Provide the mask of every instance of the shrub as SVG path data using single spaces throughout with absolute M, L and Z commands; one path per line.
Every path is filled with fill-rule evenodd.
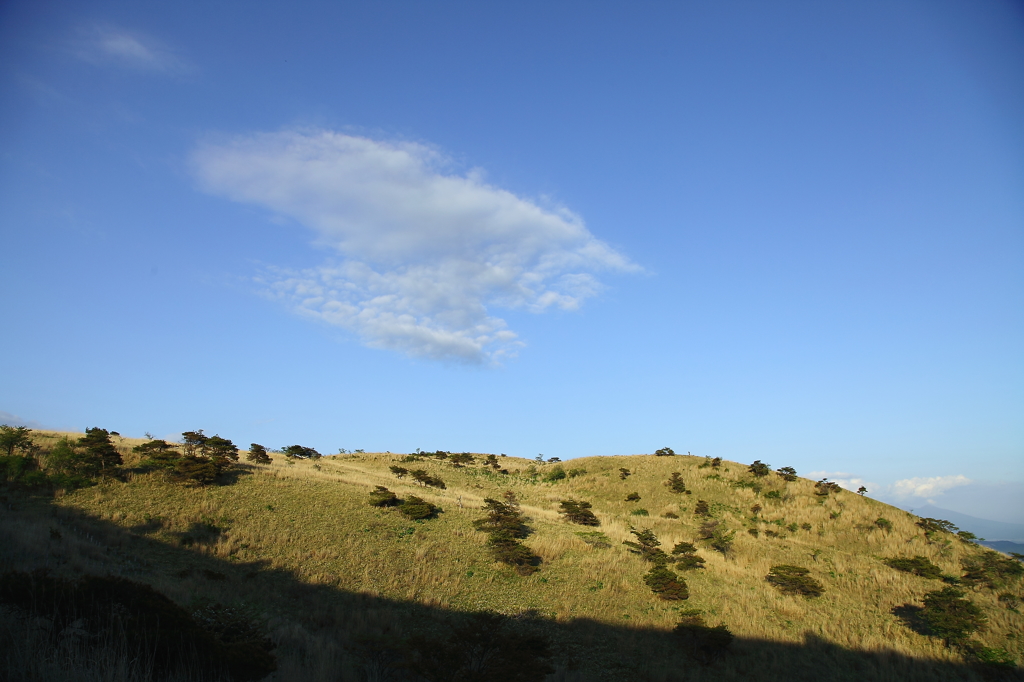
M 654 454 L 657 456 L 673 456 L 676 454 L 672 448 L 666 447 L 656 450 Z
M 911 573 L 918 576 L 929 579 L 942 579 L 942 574 L 941 569 L 924 556 L 916 556 L 912 558 L 904 558 L 892 557 L 883 559 L 883 562 L 890 567 L 903 572 Z
M 123 464 L 121 456 L 114 446 L 110 439 L 110 434 L 107 430 L 99 428 L 86 428 L 86 435 L 78 440 L 77 446 L 84 449 L 84 459 L 89 462 L 91 467 L 96 468 L 101 476 L 110 476 L 114 474 L 116 468 Z
M 770 465 L 764 463 L 759 460 L 755 460 L 748 468 L 748 471 L 756 477 L 761 478 L 767 476 L 771 471 Z
M 215 482 L 220 470 L 211 459 L 198 455 L 184 455 L 175 462 L 173 473 L 174 477 L 180 481 L 201 486 Z
M 567 478 L 567 474 L 563 467 L 559 464 L 543 475 L 542 480 L 549 483 L 554 483 Z
M 371 506 L 380 507 L 397 506 L 400 502 L 395 493 L 382 486 L 375 486 L 375 489 L 369 493 L 370 501 Z
M 655 564 L 644 577 L 644 582 L 660 599 L 669 601 L 682 600 L 688 599 L 689 595 L 686 581 L 662 564 Z
M 840 492 L 842 489 L 837 483 L 829 481 L 825 477 L 815 484 L 815 494 L 821 497 L 825 497 L 831 494 Z
M 539 570 L 541 559 L 528 548 L 506 531 L 498 531 L 490 534 L 487 543 L 494 560 L 510 566 L 521 575 L 529 575 Z
M 750 507 L 750 511 L 752 515 L 756 517 L 762 510 L 762 509 L 761 505 L 757 504 L 755 504 Z
M 155 439 L 148 441 L 133 448 L 133 453 L 139 456 L 141 465 L 163 469 L 172 470 L 181 455 L 172 445 L 161 439 Z
M 456 467 L 474 463 L 476 459 L 469 453 L 456 453 L 448 456 L 449 459 Z
M 890 532 L 893 528 L 893 524 L 889 520 L 882 517 L 878 517 L 874 522 L 874 525 L 880 529 L 886 532 Z
M 710 521 L 702 525 L 698 532 L 698 538 L 707 542 L 714 549 L 724 554 L 728 554 L 732 547 L 735 535 L 735 531 L 731 531 L 727 529 L 718 521 Z
M 509 565 L 521 575 L 528 575 L 539 570 L 541 559 L 519 541 L 530 533 L 514 493 L 506 491 L 503 501 L 490 498 L 485 499 L 485 507 L 488 511 L 487 516 L 474 522 L 474 527 L 489 534 L 487 544 L 494 560 Z
M 679 515 L 672 511 L 667 511 L 660 515 L 664 518 L 669 519 L 678 519 Z
M 250 446 L 246 459 L 250 462 L 257 464 L 264 465 L 270 464 L 272 461 L 268 453 L 266 448 L 262 445 L 253 442 Z
M 568 470 L 567 475 L 570 479 L 585 475 L 587 472 L 587 470 L 580 468 L 573 468 Z
M 685 614 L 675 628 L 674 633 L 680 640 L 690 656 L 701 663 L 708 664 L 723 657 L 732 643 L 734 636 L 724 623 L 714 627 L 708 626 L 700 615 L 690 612 Z
M 716 457 L 710 460 L 710 464 L 711 468 L 717 469 L 721 467 L 722 461 L 722 457 Z
M 423 469 L 412 470 L 411 475 L 414 480 L 424 486 L 436 487 L 440 489 L 446 489 L 445 483 L 439 478 L 433 476 Z
M 396 506 L 403 515 L 412 520 L 420 520 L 435 517 L 437 513 L 441 511 L 440 508 L 418 497 L 410 495 Z
M 94 460 L 78 449 L 75 444 L 65 437 L 60 440 L 53 448 L 47 458 L 47 467 L 54 484 L 61 488 L 74 489 L 90 485 L 99 473 L 99 468 Z
M 599 526 L 600 522 L 591 510 L 592 506 L 590 502 L 569 499 L 560 502 L 560 506 L 559 513 L 563 515 L 564 519 L 572 523 L 588 526 Z
M 319 460 L 322 456 L 318 451 L 313 448 L 299 445 L 290 445 L 282 448 L 282 451 L 289 460 L 296 459 L 308 459 Z
M 770 490 L 764 495 L 765 499 L 777 500 L 782 498 L 781 492 L 777 490 Z
M 788 482 L 792 482 L 797 480 L 797 474 L 796 470 L 792 467 L 780 467 L 776 472 L 778 476 L 779 476 Z
M 696 554 L 697 549 L 692 543 L 684 542 L 679 542 L 673 548 L 671 552 L 671 557 L 677 562 L 675 567 L 679 570 L 688 570 L 703 569 L 705 562 L 703 558 Z
M 823 594 L 824 588 L 818 581 L 809 576 L 809 569 L 791 565 L 777 565 L 772 567 L 765 579 L 784 594 L 799 595 L 809 598 L 819 597 Z
M 979 630 L 984 626 L 986 619 L 980 608 L 972 602 L 964 598 L 965 594 L 963 590 L 950 586 L 926 594 L 923 599 L 924 607 L 919 616 L 927 625 L 931 634 L 943 638 L 947 646 L 964 643 L 971 634 Z
M 630 512 L 630 515 L 647 517 L 649 514 L 648 510 L 644 508 L 636 508 Z
M 1020 579 L 1024 572 L 1024 565 L 1012 558 L 1006 557 L 995 551 L 984 551 L 982 554 L 961 558 L 961 565 L 964 571 L 962 581 L 968 585 L 977 586 L 985 586 L 991 589 L 999 589 Z
M 626 545 L 631 553 L 638 554 L 645 560 L 658 564 L 667 564 L 669 560 L 668 556 L 660 547 L 661 543 L 651 529 L 645 529 L 641 531 L 631 528 L 630 533 L 635 536 L 636 541 L 623 541 L 622 544 Z
M 626 496 L 625 501 L 635 502 L 636 501 L 640 501 L 641 497 L 638 492 L 631 492 Z
M 619 468 L 619 476 L 620 480 L 624 480 L 632 474 L 629 469 L 625 468 Z
M 682 494 L 686 492 L 686 486 L 679 472 L 673 472 L 668 480 L 666 484 L 670 492 Z
M 983 666 L 991 669 L 1011 671 L 1016 669 L 1016 661 L 1012 654 L 1005 649 L 1001 648 L 991 648 L 975 643 L 967 646 L 967 652 L 979 663 Z
M 698 500 L 694 510 L 694 515 L 702 517 L 709 517 L 711 513 L 709 505 L 706 501 L 702 500 Z
M 809 523 L 805 522 L 800 524 L 800 528 L 806 531 L 808 531 L 812 530 L 812 525 Z
M 30 434 L 32 430 L 22 426 L 14 427 L 7 425 L 0 425 L 0 450 L 6 450 L 6 457 L 13 457 L 16 450 L 31 451 L 33 443 Z
M 389 469 L 396 477 L 400 479 L 409 473 L 408 469 L 394 465 L 389 467 Z

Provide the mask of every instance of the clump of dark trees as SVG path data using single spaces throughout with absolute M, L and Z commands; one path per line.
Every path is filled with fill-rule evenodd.
M 570 499 L 560 502 L 559 514 L 561 514 L 566 521 L 580 525 L 589 526 L 599 526 L 600 522 L 592 511 L 592 504 L 589 502 Z
M 369 502 L 371 506 L 383 508 L 394 507 L 402 514 L 412 520 L 422 520 L 435 517 L 442 509 L 419 497 L 411 495 L 401 500 L 395 493 L 382 486 L 376 486 L 374 490 L 369 493 Z
M 475 528 L 488 534 L 487 546 L 494 560 L 510 566 L 521 575 L 529 575 L 538 571 L 542 559 L 521 542 L 531 533 L 526 523 L 526 519 L 515 495 L 512 491 L 506 491 L 500 500 L 487 497 L 484 501 L 487 516 L 473 522 Z
M 632 553 L 639 555 L 643 560 L 652 564 L 650 569 L 644 578 L 644 582 L 660 599 L 672 601 L 689 599 L 688 587 L 686 581 L 669 568 L 669 564 L 674 560 L 660 548 L 661 543 L 651 529 L 638 530 L 631 529 L 631 534 L 635 536 L 635 541 L 622 541 Z
M 435 487 L 441 489 L 446 489 L 446 485 L 443 480 L 430 474 L 430 473 L 423 469 L 409 470 L 395 465 L 391 465 L 390 470 L 397 478 L 401 479 L 408 475 L 415 481 L 423 486 Z
M 810 571 L 802 567 L 791 565 L 777 565 L 771 567 L 765 580 L 780 590 L 783 594 L 803 596 L 807 598 L 820 597 L 824 592 L 824 588 L 821 583 L 809 575 Z

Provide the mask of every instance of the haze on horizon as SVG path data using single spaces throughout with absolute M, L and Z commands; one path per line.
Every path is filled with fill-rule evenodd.
M 93 426 L 172 438 L 191 428 L 276 448 L 296 441 L 325 451 L 438 449 L 561 457 L 652 452 L 658 448 L 796 468 L 802 476 L 829 477 L 905 507 L 933 506 L 1009 523 L 1024 522 L 1024 9 L 1012 2 L 773 3 L 323 3 L 156 5 L 13 1 L 0 6 L 0 220 L 5 321 L 0 357 L 0 423 L 78 430 Z

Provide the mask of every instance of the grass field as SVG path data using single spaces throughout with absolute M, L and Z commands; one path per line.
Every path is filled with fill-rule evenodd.
M 476 463 L 461 468 L 435 458 L 400 464 L 402 454 L 364 453 L 290 462 L 278 454 L 267 466 L 240 465 L 232 484 L 192 488 L 166 479 L 162 473 L 136 473 L 48 500 L 8 496 L 1 531 L 3 570 L 46 568 L 66 575 L 111 574 L 146 582 L 189 609 L 211 601 L 247 607 L 269 619 L 280 667 L 273 680 L 362 680 L 369 674 L 351 643 L 369 636 L 398 639 L 424 622 L 442 622 L 447 614 L 485 610 L 534 619 L 556 643 L 558 670 L 551 680 L 618 679 L 802 679 L 981 680 L 985 675 L 938 639 L 913 632 L 896 614 L 943 584 L 891 569 L 880 558 L 924 555 L 948 574 L 960 575 L 960 559 L 983 550 L 949 535 L 928 539 L 909 513 L 847 491 L 819 497 L 810 480 L 785 481 L 774 473 L 756 481 L 743 464 L 725 462 L 715 470 L 699 457 L 647 455 L 581 458 L 562 465 L 587 472 L 549 484 L 541 479 L 555 465 L 502 457 L 507 476 Z M 534 532 L 523 542 L 542 558 L 539 572 L 525 577 L 489 559 L 484 534 L 472 528 L 485 498 L 515 492 Z M 680 541 L 696 542 L 707 568 L 684 573 L 691 595 L 687 602 L 660 601 L 642 581 L 649 566 L 624 546 L 632 528 L 652 528 L 667 550 Z M 724 623 L 737 637 L 731 653 L 720 662 L 698 666 L 679 651 L 670 635 L 683 610 L 700 610 L 708 624 Z M 969 594 L 989 618 L 977 641 L 1024 658 L 1024 618 L 985 587 Z M 444 510 L 436 518 L 412 523 L 392 508 L 371 508 L 367 495 L 377 484 L 430 501 Z M 803 565 L 826 588 L 817 600 L 781 594 L 764 580 L 771 565 Z M 736 532 L 733 547 L 726 555 L 695 540 L 703 519 L 693 514 L 698 499 L 708 501 L 713 518 Z M 590 501 L 601 525 L 589 529 L 563 522 L 556 509 L 567 498 Z M 444 491 L 395 478 L 388 467 L 422 468 L 447 483 Z M 664 483 L 672 472 L 680 472 L 691 494 L 671 493 Z M 135 441 L 122 439 L 117 443 L 131 471 Z M 585 542 L 580 532 L 604 532 L 608 547 Z M 46 449 L 60 434 L 36 433 L 37 442 Z M 892 522 L 887 532 L 874 524 L 880 516 Z M 633 473 L 620 481 L 621 466 Z M 625 501 L 635 491 L 641 500 Z

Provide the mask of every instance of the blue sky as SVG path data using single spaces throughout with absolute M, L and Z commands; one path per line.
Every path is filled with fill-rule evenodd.
M 1024 10 L 1001 2 L 698 3 L 526 2 L 246 3 L 34 3 L 13 1 L 0 6 L 0 217 L 5 322 L 0 355 L 0 412 L 6 421 L 76 429 L 97 425 L 140 437 L 200 428 L 245 443 L 398 451 L 435 448 L 563 457 L 651 452 L 662 446 L 866 483 L 878 496 L 910 506 L 927 502 L 988 518 L 1024 522 Z

